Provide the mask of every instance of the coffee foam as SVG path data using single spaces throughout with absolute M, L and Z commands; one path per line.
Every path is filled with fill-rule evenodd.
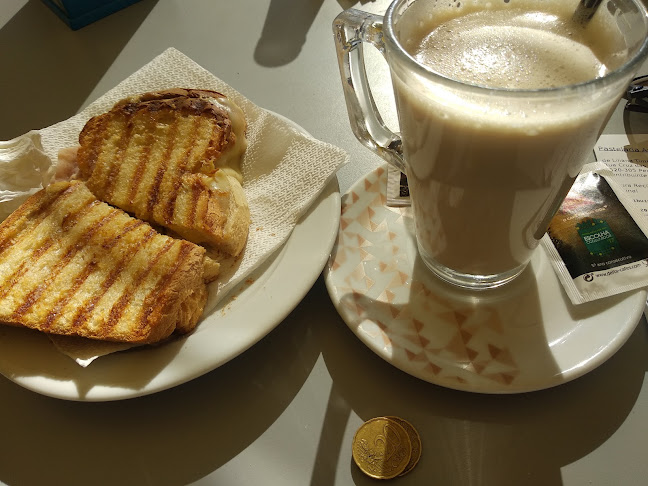
M 531 89 L 556 87 L 583 82 L 604 75 L 608 70 L 590 48 L 573 39 L 574 35 L 557 16 L 536 12 L 529 13 L 512 10 L 500 10 L 483 13 L 473 13 L 444 23 L 425 37 L 414 53 L 416 59 L 423 64 L 431 66 L 442 75 L 474 84 L 502 88 Z M 565 56 L 565 52 L 571 52 L 570 56 Z
M 590 79 L 592 71 L 599 77 L 619 67 L 627 56 L 627 47 L 617 31 L 614 17 L 607 12 L 600 12 L 583 28 L 570 20 L 578 4 L 576 0 L 546 0 L 539 2 L 532 0 L 501 0 L 486 2 L 476 0 L 428 1 L 419 0 L 413 3 L 396 23 L 395 30 L 402 47 L 419 61 L 445 76 L 475 84 L 496 87 L 539 88 L 559 86 Z M 457 65 L 449 59 L 456 59 L 456 52 L 463 48 L 467 57 L 473 56 L 473 62 Z M 533 74 L 539 71 L 537 63 L 553 66 L 551 77 L 538 77 Z M 527 28 L 540 32 L 532 42 Z M 564 53 L 571 51 L 570 60 L 566 65 Z M 490 64 L 491 81 L 484 80 Z M 474 61 L 481 55 L 483 63 Z M 530 81 L 525 81 L 519 82 L 524 77 Z

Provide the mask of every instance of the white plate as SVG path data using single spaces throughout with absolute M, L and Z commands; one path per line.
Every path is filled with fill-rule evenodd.
M 342 199 L 342 212 L 340 232 L 325 273 L 328 291 L 339 313 L 358 338 L 382 358 L 405 372 L 429 382 L 454 389 L 485 393 L 512 393 L 532 391 L 554 386 L 581 376 L 604 362 L 616 352 L 633 332 L 646 304 L 646 290 L 640 290 L 574 307 L 564 293 L 542 248 L 537 250 L 529 268 L 511 284 L 491 291 L 467 292 L 441 282 L 433 277 L 418 258 L 412 226 L 410 208 L 389 208 L 385 206 L 386 168 L 382 167 L 364 177 Z
M 204 374 L 224 364 L 246 350 L 274 329 L 296 306 L 311 288 L 325 266 L 339 228 L 340 198 L 337 181 L 334 177 L 296 226 L 285 245 L 262 266 L 246 278 L 245 282 L 203 319 L 192 334 L 158 347 L 113 354 L 99 359 L 86 368 L 81 367 L 55 349 L 45 335 L 22 329 L 0 326 L 0 373 L 19 385 L 39 393 L 57 398 L 80 401 L 104 401 L 125 399 L 150 394 L 179 385 Z

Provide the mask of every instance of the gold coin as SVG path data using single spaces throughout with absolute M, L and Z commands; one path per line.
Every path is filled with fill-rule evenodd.
M 410 461 L 412 450 L 410 439 L 405 429 L 397 422 L 384 417 L 378 417 L 366 421 L 357 431 L 353 440 L 352 453 L 354 461 L 363 472 L 372 478 L 381 479 L 388 479 L 396 477 L 404 471 Z
M 407 421 L 399 417 L 391 416 L 386 417 L 400 424 L 405 430 L 409 437 L 412 449 L 410 459 L 404 471 L 399 475 L 402 476 L 408 473 L 417 465 L 422 453 L 422 445 L 420 437 L 416 429 Z

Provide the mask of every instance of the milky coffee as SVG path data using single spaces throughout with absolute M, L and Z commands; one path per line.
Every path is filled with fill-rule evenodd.
M 582 165 L 586 161 L 610 110 L 619 99 L 609 94 L 596 100 L 565 95 L 549 101 L 540 99 L 533 94 L 499 96 L 491 90 L 473 89 L 451 83 L 432 83 L 424 76 L 418 76 L 395 67 L 392 71 L 410 187 L 416 219 L 418 243 L 421 253 L 448 268 L 466 274 L 491 275 L 509 271 L 526 263 Z M 484 10 L 484 2 L 453 2 L 446 8 L 435 7 L 434 13 L 415 6 L 434 2 L 417 2 L 408 9 L 396 26 L 397 36 L 407 52 L 439 74 L 465 83 L 495 88 L 534 90 L 584 82 L 601 76 L 624 61 L 615 54 L 619 41 L 603 21 L 594 20 L 586 29 L 571 24 L 574 2 L 555 1 L 531 2 L 495 0 Z

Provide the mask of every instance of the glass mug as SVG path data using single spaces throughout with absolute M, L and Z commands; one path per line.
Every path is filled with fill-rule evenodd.
M 496 287 L 512 280 L 524 270 L 552 218 L 592 150 L 612 111 L 648 53 L 646 9 L 639 0 L 608 0 L 602 5 L 589 1 L 461 0 L 394 0 L 383 17 L 352 9 L 342 12 L 332 23 L 343 87 L 353 133 L 364 145 L 407 174 L 419 253 L 426 266 L 443 279 L 461 287 L 477 289 Z M 392 133 L 383 122 L 372 97 L 364 66 L 363 43 L 373 44 L 385 57 L 390 70 L 401 134 Z M 507 42 L 501 42 L 501 50 L 484 54 L 484 43 L 512 33 L 530 46 L 533 63 L 522 72 L 514 53 L 509 55 Z M 576 34 L 611 67 L 602 77 L 587 64 L 581 47 L 568 38 Z M 445 24 L 448 35 L 424 40 L 431 24 L 469 12 L 472 20 L 463 24 Z M 428 46 L 446 65 L 420 61 L 412 54 L 418 46 Z M 495 75 L 511 73 L 510 79 L 498 80 L 502 85 L 492 84 L 480 70 L 493 60 L 496 64 Z M 565 38 L 544 31 L 543 25 L 565 16 L 567 20 L 555 28 L 569 28 Z M 537 78 L 555 73 L 561 76 L 558 87 L 534 87 Z M 481 56 L 475 59 L 452 50 L 464 43 Z M 566 70 L 547 71 L 538 61 L 544 58 L 549 66 L 558 60 Z M 579 79 L 564 82 L 576 74 L 585 62 L 586 69 Z M 495 27 L 483 28 L 483 22 L 492 22 Z M 440 74 L 441 69 L 455 69 L 449 74 Z M 519 23 L 511 26 L 509 20 L 512 16 Z

